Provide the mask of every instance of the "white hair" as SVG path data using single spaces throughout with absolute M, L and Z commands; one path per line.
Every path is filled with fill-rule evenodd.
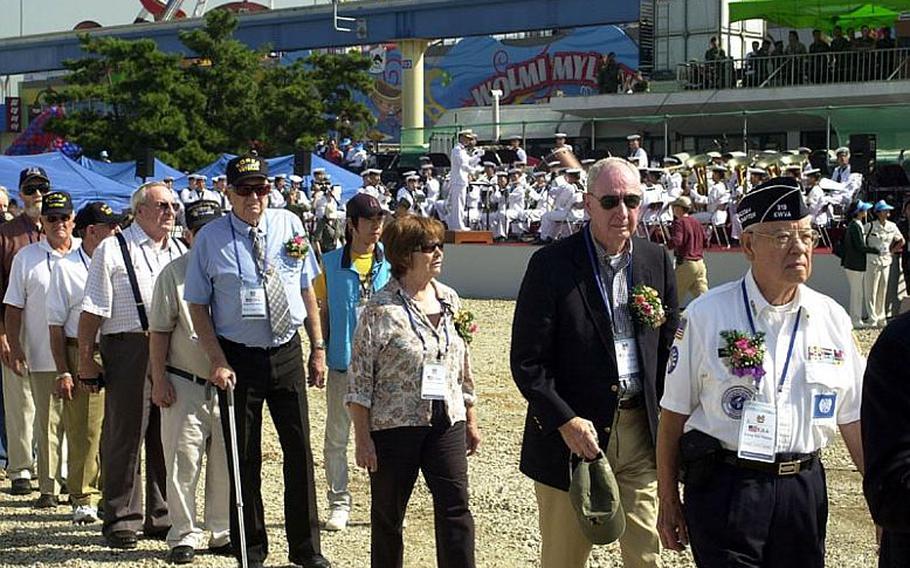
M 609 157 L 600 160 L 593 164 L 589 170 L 587 175 L 586 186 L 586 191 L 590 193 L 597 179 L 605 172 L 626 169 L 636 181 L 636 186 L 640 176 L 638 169 L 630 162 L 622 158 L 616 157 Z
M 5 197 L 9 202 L 10 196 L 9 198 L 9 193 L 6 187 L 2 185 L 0 185 L 0 196 Z
M 135 213 L 140 205 L 144 204 L 147 198 L 147 194 L 151 188 L 159 186 L 168 189 L 167 185 L 161 181 L 152 181 L 140 185 L 132 195 L 130 201 L 130 206 L 133 212 Z

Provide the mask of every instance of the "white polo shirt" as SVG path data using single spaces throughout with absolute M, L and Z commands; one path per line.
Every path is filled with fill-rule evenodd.
M 826 446 L 838 430 L 837 425 L 859 421 L 862 383 L 866 360 L 858 352 L 852 333 L 851 321 L 843 308 L 830 298 L 802 285 L 791 303 L 784 306 L 771 306 L 760 293 L 750 270 L 745 277 L 713 289 L 689 305 L 677 331 L 670 355 L 661 407 L 688 416 L 684 431 L 697 430 L 719 439 L 725 449 L 737 451 L 743 403 L 756 393 L 753 377 L 736 377 L 718 353 L 726 344 L 720 333 L 726 330 L 751 333 L 742 288 L 744 282 L 756 330 L 766 334 L 765 376 L 761 379 L 757 400 L 775 405 L 777 410 L 777 453 L 809 453 Z M 800 318 L 788 371 L 782 388 L 778 389 L 797 313 Z
M 13 259 L 7 291 L 4 300 L 5 304 L 19 308 L 23 310 L 21 335 L 20 339 L 30 372 L 55 372 L 56 368 L 50 347 L 47 312 L 47 298 L 52 270 L 64 257 L 81 245 L 81 239 L 72 237 L 70 250 L 63 253 L 56 252 L 45 239 L 29 245 L 21 249 Z
M 51 275 L 47 301 L 47 314 L 48 326 L 64 326 L 64 333 L 67 338 L 77 338 L 79 317 L 81 313 L 88 267 L 91 262 L 91 257 L 80 247 L 72 251 L 65 257 L 59 260 Z

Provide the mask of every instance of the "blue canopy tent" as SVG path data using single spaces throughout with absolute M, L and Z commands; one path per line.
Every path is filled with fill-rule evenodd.
M 11 197 L 18 198 L 18 184 L 20 171 L 29 167 L 41 167 L 45 169 L 51 182 L 52 189 L 65 191 L 70 193 L 77 209 L 91 201 L 104 201 L 116 212 L 128 207 L 131 194 L 135 189 L 135 185 L 126 185 L 86 168 L 60 152 L 20 156 L 0 156 L 0 184 L 6 187 Z
M 324 168 L 334 184 L 342 186 L 342 202 L 345 202 L 353 196 L 362 185 L 361 177 L 314 154 L 312 154 L 312 168 Z M 289 155 L 267 159 L 270 175 L 282 174 L 289 175 L 293 173 L 294 155 Z M 225 173 L 228 161 L 236 156 L 229 154 L 223 154 L 214 162 L 194 172 L 206 176 L 210 179 L 215 176 Z M 179 190 L 187 186 L 186 176 L 175 177 L 174 188 Z M 312 174 L 305 178 L 305 185 L 309 186 L 312 182 Z
M 136 161 L 118 162 L 110 163 L 89 158 L 83 157 L 78 162 L 84 167 L 121 183 L 128 185 L 133 185 L 138 186 L 143 182 L 142 178 L 136 177 L 135 173 Z M 176 179 L 184 176 L 183 172 L 172 167 L 161 161 L 156 158 L 154 162 L 155 164 L 154 175 L 145 181 L 161 181 L 165 176 L 170 176 Z

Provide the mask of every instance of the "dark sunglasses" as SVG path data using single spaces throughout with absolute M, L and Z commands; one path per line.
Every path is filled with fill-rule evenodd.
M 55 224 L 59 222 L 65 222 L 70 219 L 69 215 L 46 215 L 45 218 L 49 224 Z
M 435 252 L 437 247 L 441 253 L 444 249 L 444 243 L 440 242 L 435 242 L 437 243 L 432 243 L 415 248 L 415 252 L 421 252 L 427 254 L 431 254 Z
M 263 197 L 270 194 L 271 189 L 268 184 L 258 184 L 256 185 L 239 185 L 234 187 L 234 190 L 237 195 L 242 197 L 246 197 L 254 193 L 259 197 Z
M 642 201 L 642 196 L 637 194 L 627 194 L 621 197 L 614 195 L 606 195 L 596 198 L 603 210 L 610 210 L 618 206 L 621 202 L 625 204 L 627 208 L 632 209 L 638 208 Z
M 40 184 L 36 184 L 24 186 L 21 190 L 21 194 L 29 196 L 33 195 L 39 192 L 43 195 L 50 191 L 50 185 L 47 183 Z
M 179 210 L 179 205 L 175 202 L 159 201 L 151 205 L 157 208 L 160 212 L 165 213 L 169 211 L 175 213 Z

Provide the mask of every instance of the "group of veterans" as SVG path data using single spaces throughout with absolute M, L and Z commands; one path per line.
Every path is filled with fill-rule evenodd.
M 470 339 L 458 293 L 438 280 L 444 263 L 444 224 L 429 216 L 403 211 L 393 217 L 375 192 L 362 191 L 345 204 L 345 244 L 317 255 L 298 214 L 272 206 L 267 161 L 248 154 L 229 161 L 223 187 L 232 211 L 207 198 L 183 204 L 165 182 L 144 183 L 132 196 L 130 225 L 103 203 L 91 203 L 74 213 L 72 200 L 35 167 L 21 172 L 20 189 L 25 215 L 0 227 L 0 264 L 4 271 L 4 392 L 10 459 L 7 469 L 14 493 L 30 494 L 37 474 L 40 494 L 35 506 L 56 507 L 66 481 L 76 523 L 98 522 L 109 547 L 134 549 L 139 537 L 166 540 L 170 563 L 189 564 L 201 548 L 263 566 L 269 551 L 262 488 L 262 409 L 267 403 L 283 453 L 284 519 L 290 562 L 307 567 L 330 567 L 322 552 L 306 387 L 325 388 L 326 531 L 347 526 L 352 504 L 346 457 L 353 423 L 355 462 L 370 474 L 371 566 L 403 567 L 403 518 L 420 472 L 433 500 L 438 567 L 475 567 L 475 525 L 469 502 L 468 459 L 481 445 Z M 866 365 L 852 337 L 849 315 L 835 301 L 806 286 L 819 237 L 799 182 L 782 176 L 757 183 L 737 204 L 743 252 L 751 267 L 741 278 L 702 293 L 681 311 L 677 288 L 679 250 L 697 250 L 684 201 L 673 206 L 682 235 L 671 249 L 636 235 L 645 200 L 639 170 L 627 159 L 607 158 L 590 165 L 580 192 L 585 222 L 577 231 L 533 254 L 522 282 L 512 328 L 510 360 L 513 379 L 528 404 L 519 469 L 535 483 L 543 568 L 585 566 L 593 546 L 618 541 L 624 566 L 660 566 L 660 550 L 691 548 L 697 566 L 824 566 L 828 506 L 822 451 L 839 433 L 861 475 L 873 517 L 882 528 L 881 566 L 905 566 L 909 560 L 910 497 L 907 429 L 897 426 L 910 406 L 898 380 L 907 373 L 898 361 L 908 321 L 904 316 L 884 330 Z M 205 519 L 198 520 L 195 494 L 205 461 Z M 171 236 L 181 207 L 187 229 L 180 240 Z M 33 422 L 37 469 L 26 435 Z M 69 444 L 65 480 L 61 444 Z M 307 332 L 310 350 L 305 355 L 300 329 Z

